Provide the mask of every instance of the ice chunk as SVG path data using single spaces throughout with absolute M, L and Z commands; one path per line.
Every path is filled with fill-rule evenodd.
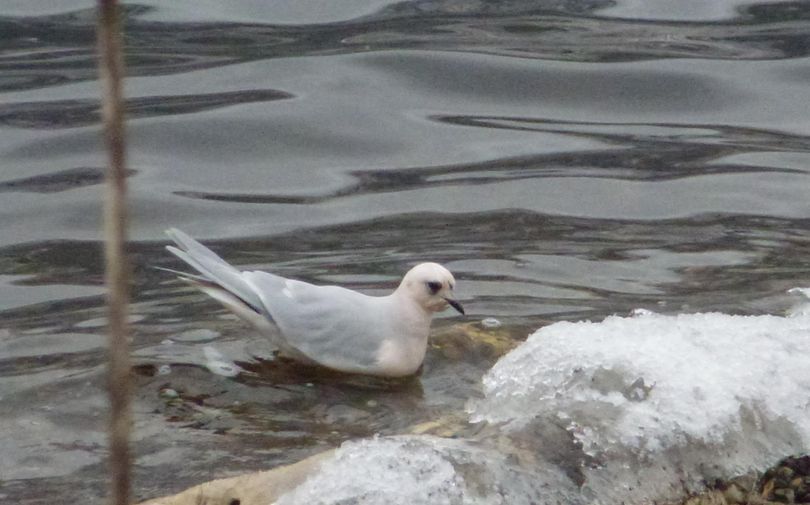
M 344 443 L 331 459 L 326 460 L 316 472 L 297 488 L 279 498 L 277 505 L 361 503 L 366 504 L 415 505 L 468 504 L 512 504 L 517 505 L 566 503 L 578 505 L 579 494 L 575 486 L 556 469 L 550 468 L 545 472 L 528 472 L 514 464 L 512 458 L 495 451 L 476 446 L 461 440 L 453 440 L 423 435 L 376 438 Z
M 221 336 L 219 332 L 208 329 L 190 329 L 174 336 L 172 340 L 179 342 L 191 343 L 196 342 L 207 342 L 215 340 Z
M 243 371 L 236 363 L 226 357 L 216 348 L 209 346 L 203 348 L 205 359 L 204 364 L 209 371 L 215 374 L 227 377 L 234 377 Z
M 798 301 L 787 311 L 788 315 L 792 317 L 801 316 L 810 316 L 810 288 L 797 288 L 799 287 L 788 290 L 789 294 L 796 296 Z
M 483 327 L 492 329 L 501 327 L 502 323 L 497 319 L 493 317 L 487 317 L 481 321 L 481 323 Z
M 677 499 L 715 477 L 729 477 L 764 468 L 786 455 L 810 451 L 810 316 L 736 316 L 714 313 L 668 316 L 641 311 L 630 317 L 609 317 L 602 322 L 557 323 L 538 330 L 525 343 L 501 359 L 484 378 L 484 399 L 470 404 L 471 420 L 502 424 L 501 428 L 520 444 L 542 453 L 552 444 L 561 445 L 550 425 L 561 427 L 571 437 L 567 449 L 558 451 L 556 457 L 563 466 L 582 469 L 583 491 L 587 499 L 602 503 L 643 502 Z

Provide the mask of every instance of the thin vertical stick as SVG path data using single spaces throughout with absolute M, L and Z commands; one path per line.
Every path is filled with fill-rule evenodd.
M 124 70 L 121 46 L 121 31 L 116 0 L 99 0 L 98 43 L 100 80 L 102 85 L 102 111 L 109 166 L 107 171 L 104 216 L 106 279 L 108 297 L 109 339 L 109 361 L 108 380 L 110 408 L 109 441 L 109 467 L 111 483 L 109 503 L 113 505 L 128 505 L 131 497 L 131 486 L 129 436 L 131 420 L 131 385 L 128 340 L 127 316 L 129 296 L 129 265 L 124 251 L 128 221 L 126 203 L 125 153 L 125 136 L 123 114 L 122 83 Z

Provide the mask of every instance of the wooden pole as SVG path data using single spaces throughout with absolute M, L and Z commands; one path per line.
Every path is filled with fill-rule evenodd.
M 100 80 L 102 88 L 102 111 L 105 141 L 108 154 L 108 168 L 106 172 L 106 189 L 104 207 L 105 258 L 108 307 L 109 357 L 108 380 L 110 409 L 109 416 L 109 455 L 110 489 L 109 504 L 114 505 L 129 505 L 131 498 L 131 458 L 129 444 L 129 436 L 131 421 L 131 384 L 128 341 L 129 330 L 127 320 L 130 278 L 129 265 L 125 252 L 128 219 L 126 203 L 125 139 L 122 85 L 124 71 L 118 6 L 115 0 L 99 0 L 99 14 L 97 30 Z

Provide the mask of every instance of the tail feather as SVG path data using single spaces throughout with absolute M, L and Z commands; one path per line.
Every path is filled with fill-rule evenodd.
M 191 256 L 199 258 L 206 258 L 227 266 L 235 272 L 239 271 L 231 266 L 224 260 L 210 249 L 177 228 L 168 228 L 165 233 L 183 250 L 187 252 Z
M 194 239 L 177 229 L 169 229 L 166 234 L 175 241 L 179 247 L 167 246 L 167 250 L 175 255 L 202 274 L 202 278 L 194 278 L 198 276 L 185 274 L 184 277 L 197 281 L 206 281 L 213 284 L 230 293 L 257 312 L 267 313 L 260 298 L 253 289 L 244 279 L 241 272 L 227 263 L 212 251 Z
M 153 269 L 171 273 L 175 275 L 184 280 L 192 280 L 202 282 L 209 282 L 205 277 L 182 271 L 169 268 L 162 267 L 156 266 L 152 266 Z

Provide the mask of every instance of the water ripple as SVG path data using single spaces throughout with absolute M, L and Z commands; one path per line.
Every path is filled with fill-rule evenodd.
M 228 92 L 188 95 L 149 96 L 129 99 L 126 103 L 126 113 L 129 119 L 135 119 L 147 117 L 172 116 L 194 113 L 240 104 L 290 99 L 295 95 L 281 91 L 254 89 Z M 0 106 L 0 125 L 22 128 L 43 129 L 75 128 L 99 123 L 101 119 L 100 103 L 96 100 L 62 100 L 62 101 L 14 103 Z

